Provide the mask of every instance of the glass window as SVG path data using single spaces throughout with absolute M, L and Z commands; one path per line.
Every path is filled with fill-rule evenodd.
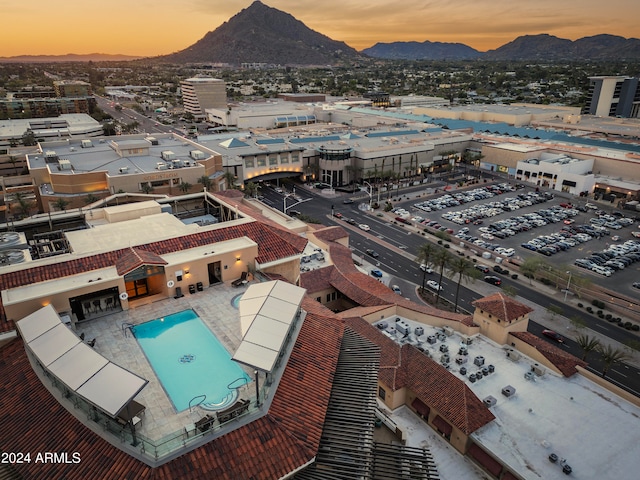
M 280 155 L 280 163 L 283 164 L 287 164 L 289 163 L 289 159 L 288 154 L 285 153 Z
M 294 163 L 299 163 L 300 161 L 301 153 L 299 152 L 295 152 L 297 153 L 292 153 L 291 158 L 291 162 Z
M 250 168 L 254 168 L 255 162 L 254 163 L 254 158 L 245 158 L 245 167 Z
M 269 166 L 278 165 L 278 160 L 276 155 L 271 155 L 269 158 Z
M 262 167 L 266 166 L 266 157 L 262 156 L 258 156 L 257 159 L 257 165 L 258 167 Z

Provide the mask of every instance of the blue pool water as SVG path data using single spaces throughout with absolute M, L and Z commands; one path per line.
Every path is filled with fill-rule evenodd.
M 177 411 L 188 409 L 190 400 L 199 395 L 207 395 L 204 403 L 223 408 L 234 401 L 236 388 L 250 381 L 250 377 L 232 359 L 228 352 L 193 310 L 186 310 L 132 327 L 132 331 Z M 200 402 L 196 400 L 192 404 Z

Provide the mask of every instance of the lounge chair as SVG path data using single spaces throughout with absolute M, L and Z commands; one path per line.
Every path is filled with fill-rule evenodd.
M 247 411 L 251 401 L 243 399 L 238 401 L 232 406 L 222 411 L 216 413 L 216 417 L 221 424 L 230 421 L 230 420 L 239 416 Z
M 87 342 L 87 346 L 88 345 L 93 348 L 94 348 L 96 343 L 96 339 L 95 338 L 93 339 L 92 340 Z
M 195 427 L 202 432 L 204 432 L 210 429 L 216 419 L 213 417 L 207 414 L 202 418 L 195 423 Z
M 232 282 L 232 286 L 234 287 L 238 287 L 242 285 L 244 285 L 248 283 L 247 276 L 248 278 L 248 272 L 244 271 L 243 271 L 240 278 L 237 279 Z

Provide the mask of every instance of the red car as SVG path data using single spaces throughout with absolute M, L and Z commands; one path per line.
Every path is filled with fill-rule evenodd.
M 562 336 L 554 331 L 552 330 L 546 329 L 542 331 L 543 335 L 554 340 L 559 343 L 564 343 L 564 340 Z

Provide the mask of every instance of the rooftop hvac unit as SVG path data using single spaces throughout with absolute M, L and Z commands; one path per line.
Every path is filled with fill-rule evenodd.
M 440 361 L 443 364 L 449 363 L 450 362 L 450 358 L 449 354 L 446 353 L 442 355 L 441 354 Z
M 52 151 L 46 151 L 45 154 L 45 158 L 53 158 L 57 157 L 57 156 L 56 152 L 51 150 Z
M 386 329 L 388 326 L 388 322 L 383 320 L 377 324 L 376 323 L 377 328 L 381 329 L 382 330 Z
M 429 335 L 427 338 L 427 343 L 431 344 L 435 344 L 437 341 L 436 337 L 432 335 Z
M 195 160 L 204 160 L 204 158 L 205 156 L 203 151 L 199 150 L 191 150 L 189 153 L 190 156 Z
M 156 169 L 159 170 L 166 170 L 168 168 L 166 164 L 162 162 L 158 162 L 156 166 Z
M 405 335 L 409 333 L 410 329 L 409 325 L 405 322 L 403 321 L 399 321 L 395 323 L 395 327 L 399 333 Z
M 178 168 L 182 167 L 182 161 L 179 159 L 175 159 L 171 161 L 174 168 Z
M 497 401 L 496 398 L 490 395 L 483 399 L 483 403 L 488 407 L 492 407 L 496 405 Z
M 467 363 L 468 359 L 468 357 L 462 356 L 457 356 L 456 359 L 456 363 L 459 365 L 463 365 L 461 364 Z
M 514 361 L 515 361 L 519 360 L 521 356 L 520 353 L 513 349 L 509 349 L 506 353 L 507 358 L 509 358 Z
M 84 148 L 89 148 L 93 147 L 92 141 L 89 139 L 85 139 L 81 141 L 81 147 Z
M 452 336 L 454 332 L 454 330 L 450 327 L 446 326 L 442 328 L 443 332 L 446 336 Z
M 154 137 L 148 137 L 145 139 L 151 143 L 151 145 L 157 146 L 158 144 L 159 146 L 159 141 Z
M 72 168 L 72 166 L 70 160 L 66 159 L 59 159 L 58 163 L 60 170 L 71 170 Z
M 166 161 L 170 161 L 175 159 L 175 153 L 171 151 L 162 151 L 161 154 L 161 158 Z
M 484 361 L 485 361 L 483 356 L 476 356 L 474 359 L 474 363 L 476 366 L 480 366 L 484 365 Z
M 467 345 L 471 345 L 473 342 L 473 338 L 471 337 L 463 337 L 463 338 L 462 342 Z
M 535 381 L 535 375 L 532 371 L 528 371 L 524 373 L 524 378 L 527 380 L 531 381 Z
M 541 376 L 545 374 L 545 371 L 543 367 L 542 367 L 537 363 L 533 364 L 530 370 L 538 376 Z
M 420 336 L 424 334 L 424 328 L 420 326 L 417 326 L 414 331 L 416 336 Z
M 515 395 L 516 390 L 513 386 L 509 385 L 506 385 L 502 390 L 502 394 L 506 397 L 508 398 L 513 396 L 514 395 Z
M 119 169 L 119 173 L 121 174 L 128 173 L 129 167 L 125 166 L 126 167 L 120 167 Z
M 449 350 L 447 345 L 445 344 L 441 344 L 439 348 L 440 352 L 445 353 L 449 352 L 447 351 Z

